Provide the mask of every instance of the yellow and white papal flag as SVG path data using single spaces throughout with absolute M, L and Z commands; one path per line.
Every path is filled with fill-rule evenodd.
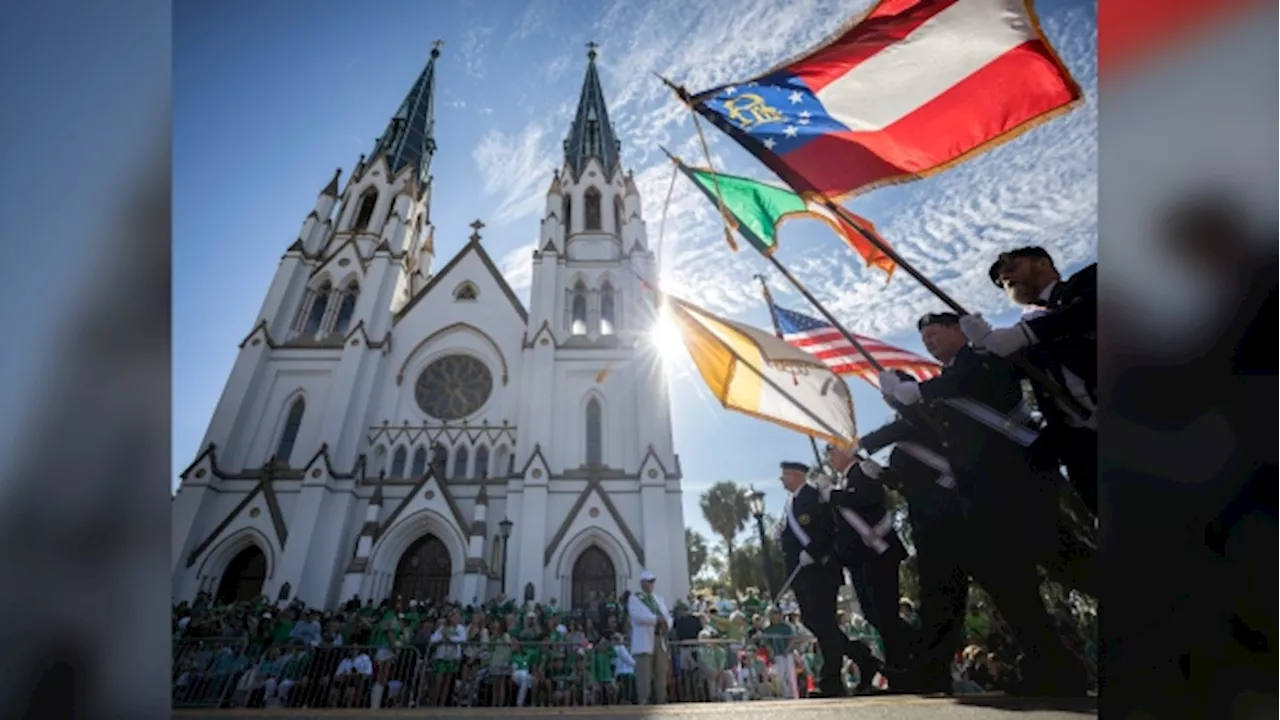
M 845 447 L 851 447 L 857 436 L 852 400 L 844 380 L 819 359 L 779 339 L 774 333 L 725 319 L 667 294 L 664 299 L 665 310 L 679 329 L 684 344 L 708 387 L 724 407 Z

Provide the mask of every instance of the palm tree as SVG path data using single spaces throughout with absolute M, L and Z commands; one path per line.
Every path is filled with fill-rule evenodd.
M 727 551 L 729 578 L 731 588 L 735 588 L 732 558 L 734 553 L 734 539 L 745 527 L 750 513 L 746 490 L 731 482 L 723 481 L 714 485 L 702 494 L 699 502 L 704 517 L 715 534 L 721 538 Z
M 708 549 L 705 538 L 694 529 L 685 527 L 685 540 L 690 581 L 699 574 L 706 564 L 708 557 Z

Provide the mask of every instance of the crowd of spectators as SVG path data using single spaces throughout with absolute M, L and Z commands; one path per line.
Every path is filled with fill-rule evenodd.
M 174 606 L 174 706 L 305 707 L 541 706 L 599 705 L 636 702 L 635 661 L 628 648 L 627 594 L 592 598 L 582 607 L 563 609 L 556 600 L 518 604 L 505 596 L 471 604 L 393 599 L 375 603 L 354 598 L 337 610 L 314 609 L 299 600 L 271 602 L 264 596 L 246 602 L 216 603 L 207 595 Z M 734 600 L 702 593 L 675 602 L 670 636 L 671 660 L 667 697 L 672 703 L 806 697 L 821 662 L 813 637 L 800 622 L 794 604 L 771 605 L 750 590 Z M 988 628 L 977 613 L 970 618 L 967 647 L 957 655 L 953 671 L 956 692 L 1000 690 L 1016 673 L 1015 653 L 1004 633 Z M 850 637 L 867 640 L 883 656 L 875 630 L 856 612 L 844 612 L 841 621 Z M 845 675 L 849 688 L 858 686 L 858 667 L 846 662 Z M 917 622 L 910 600 L 900 606 L 907 622 Z

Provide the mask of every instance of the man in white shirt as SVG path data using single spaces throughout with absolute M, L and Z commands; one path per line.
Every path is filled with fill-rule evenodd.
M 343 707 L 353 707 L 363 705 L 373 674 L 373 663 L 368 654 L 362 650 L 352 647 L 338 664 L 331 687 L 330 698 L 330 705 L 335 706 L 341 697 Z
M 641 573 L 640 579 L 641 591 L 631 595 L 628 601 L 628 610 L 632 631 L 630 650 L 636 664 L 637 693 L 639 704 L 649 704 L 652 696 L 654 704 L 664 704 L 666 700 L 666 685 L 670 669 L 670 655 L 668 643 L 668 633 L 672 623 L 672 618 L 662 597 L 653 594 L 656 577 L 652 572 L 646 570 Z

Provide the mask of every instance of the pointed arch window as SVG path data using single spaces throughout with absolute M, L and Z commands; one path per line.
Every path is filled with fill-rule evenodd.
M 396 448 L 393 458 L 390 473 L 390 477 L 399 478 L 404 477 L 405 468 L 407 459 L 407 451 L 404 445 Z
M 615 309 L 615 292 L 610 282 L 607 279 L 602 285 L 600 291 L 600 335 L 614 335 L 616 324 Z
M 602 410 L 599 400 L 594 397 L 589 400 L 586 409 L 586 461 L 588 465 L 602 465 Z
M 615 233 L 621 240 L 625 209 L 622 199 L 615 196 L 614 201 L 614 225 Z
M 571 228 L 572 208 L 571 196 L 565 195 L 563 203 L 563 219 L 566 235 L 572 232 Z
M 448 462 L 448 450 L 442 445 L 438 443 L 433 445 L 432 452 L 431 467 L 443 476 Z
M 275 455 L 276 461 L 288 465 L 296 442 L 305 410 L 305 400 L 298 396 L 291 405 L 277 446 Z
M 355 220 L 353 224 L 353 229 L 358 230 L 367 230 L 372 218 L 378 199 L 378 193 L 375 189 L 370 189 L 362 196 Z
M 427 453 L 425 447 L 419 446 L 415 452 L 411 470 L 411 477 L 420 477 L 426 473 Z
M 512 472 L 511 461 L 507 449 L 505 445 L 500 445 L 494 452 L 493 470 L 499 477 L 504 476 Z
M 324 321 L 328 308 L 333 289 L 331 284 L 326 280 L 315 292 L 303 331 L 304 333 L 313 335 L 319 332 Z
M 601 219 L 601 194 L 596 188 L 592 187 L 587 189 L 584 195 L 585 230 L 599 230 L 602 228 Z
M 500 535 L 494 535 L 491 547 L 491 556 L 489 566 L 491 572 L 497 573 L 501 573 L 502 557 L 502 539 Z
M 469 458 L 469 453 L 466 446 L 459 446 L 455 455 L 452 477 L 457 478 L 463 478 L 467 477 L 467 473 Z
M 348 329 L 353 316 L 359 294 L 359 286 L 356 281 L 352 281 L 343 292 L 341 302 L 338 309 L 334 328 L 334 332 L 339 333 L 345 333 Z
M 580 281 L 575 286 L 572 294 L 571 307 L 571 335 L 585 335 L 587 331 L 587 290 L 584 282 Z
M 477 448 L 474 469 L 474 476 L 481 479 L 487 478 L 489 470 L 489 451 L 486 445 L 482 445 Z

